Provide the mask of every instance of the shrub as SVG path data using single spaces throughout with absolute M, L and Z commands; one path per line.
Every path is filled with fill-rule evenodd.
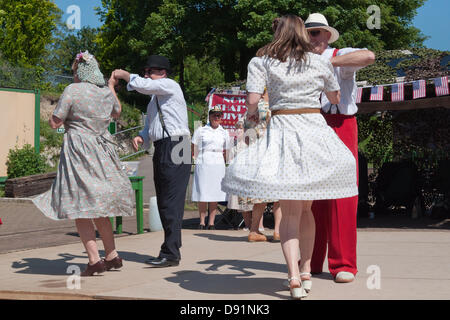
M 365 156 L 369 164 L 371 164 L 375 170 L 380 169 L 384 162 L 391 161 L 393 158 L 393 137 L 392 116 L 392 112 L 385 112 L 380 114 L 362 114 L 357 116 L 358 126 L 358 133 L 359 149 Z
M 63 142 L 63 134 L 61 134 L 57 133 L 55 129 L 52 129 L 47 121 L 41 119 L 40 122 L 40 135 L 45 138 L 41 145 L 43 149 L 51 147 L 56 147 L 60 148 Z
M 6 161 L 7 168 L 7 172 L 8 178 L 14 178 L 26 176 L 36 174 L 45 173 L 48 168 L 46 164 L 45 158 L 39 154 L 35 153 L 35 149 L 30 144 L 26 144 L 23 148 L 19 148 L 16 146 L 15 150 L 10 149 L 8 154 L 7 163 Z

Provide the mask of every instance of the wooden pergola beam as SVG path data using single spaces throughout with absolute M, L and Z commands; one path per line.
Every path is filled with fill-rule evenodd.
M 436 97 L 421 99 L 413 100 L 409 100 L 398 102 L 383 101 L 377 102 L 364 102 L 357 104 L 358 108 L 358 114 L 372 113 L 378 111 L 394 111 L 409 110 L 444 107 L 445 108 L 450 108 L 450 96 L 444 96 L 440 97 Z

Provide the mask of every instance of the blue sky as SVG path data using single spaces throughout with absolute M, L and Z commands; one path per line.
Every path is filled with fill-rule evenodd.
M 442 50 L 450 50 L 450 35 L 447 33 L 450 28 L 450 20 L 447 15 L 450 11 L 450 0 L 427 0 L 424 5 L 418 9 L 418 13 L 413 21 L 413 25 L 422 31 L 423 34 L 431 37 L 424 43 L 426 47 Z M 70 5 L 76 5 L 80 7 L 81 15 L 81 27 L 85 26 L 98 27 L 101 25 L 97 15 L 95 14 L 94 7 L 102 5 L 100 0 L 53 0 L 64 13 Z M 63 20 L 66 21 L 70 15 L 66 13 L 63 16 Z
M 418 13 L 413 21 L 413 25 L 417 28 L 421 30 L 423 34 L 431 38 L 424 42 L 425 46 L 430 48 L 442 50 L 450 50 L 450 38 L 448 31 L 450 28 L 450 20 L 448 17 L 450 10 L 450 0 L 428 0 L 422 7 L 418 9 Z
M 80 9 L 80 17 L 81 27 L 85 26 L 96 27 L 100 27 L 101 23 L 98 18 L 94 9 L 96 7 L 101 7 L 101 0 L 53 0 L 54 3 L 64 12 L 63 17 L 63 21 L 65 21 L 71 16 L 67 12 L 68 7 L 72 5 L 77 5 Z

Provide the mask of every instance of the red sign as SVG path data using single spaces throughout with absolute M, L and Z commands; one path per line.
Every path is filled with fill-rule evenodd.
M 225 129 L 234 129 L 237 121 L 242 118 L 247 109 L 245 105 L 246 95 L 220 94 L 213 94 L 209 108 L 210 109 L 216 106 L 220 106 L 223 112 L 223 114 L 221 126 Z

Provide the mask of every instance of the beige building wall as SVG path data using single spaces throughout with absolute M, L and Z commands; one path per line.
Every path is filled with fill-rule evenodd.
M 19 148 L 28 143 L 34 147 L 35 119 L 35 94 L 31 93 L 0 91 L 0 111 L 1 109 L 0 124 L 0 176 L 7 176 L 7 170 L 6 163 L 9 150 L 14 149 L 17 144 Z

